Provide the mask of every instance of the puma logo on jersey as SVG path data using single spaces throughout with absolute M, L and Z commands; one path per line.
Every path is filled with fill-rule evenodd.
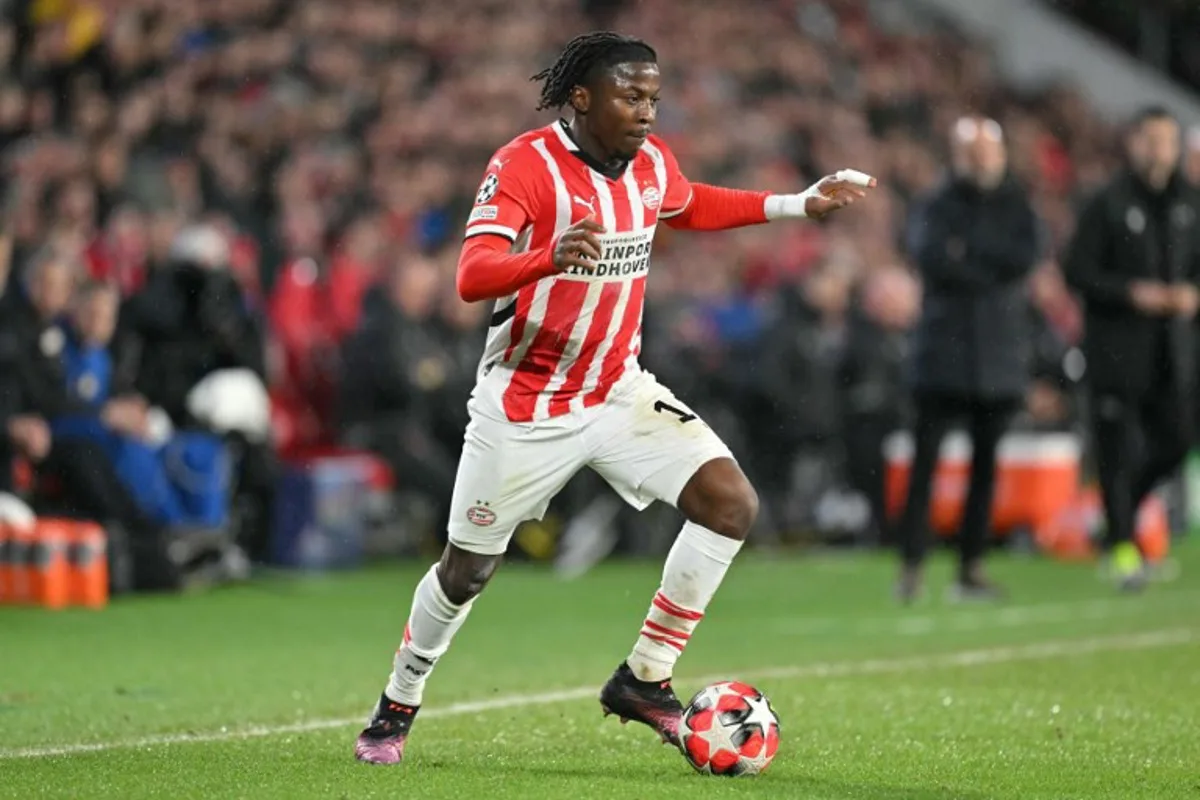
M 577 196 L 572 196 L 573 202 L 588 208 L 590 213 L 595 213 L 594 205 L 593 207 L 594 200 L 585 200 Z

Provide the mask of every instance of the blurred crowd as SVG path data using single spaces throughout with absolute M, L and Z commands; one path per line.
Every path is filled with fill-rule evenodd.
M 943 178 L 951 122 L 974 110 L 1003 125 L 1013 174 L 1027 187 L 1044 231 L 1044 251 L 1027 289 L 1039 356 L 1024 421 L 1047 427 L 1073 426 L 1072 377 L 1062 363 L 1080 336 L 1081 316 L 1055 261 L 1081 201 L 1120 161 L 1115 134 L 1069 86 L 1016 95 L 997 79 L 985 48 L 909 11 L 906 3 L 859 0 L 762 0 L 751 13 L 725 1 L 508 0 L 0 0 L 0 188 L 11 261 L 4 303 L 37 303 L 38 271 L 62 272 L 70 287 L 43 319 L 66 319 L 100 283 L 119 299 L 113 334 L 136 411 L 115 413 L 144 431 L 150 409 L 162 409 L 178 431 L 199 425 L 188 394 L 216 370 L 248 370 L 268 389 L 271 415 L 270 445 L 243 447 L 255 455 L 246 483 L 267 509 L 273 461 L 339 445 L 375 450 L 389 462 L 400 485 L 447 503 L 488 308 L 459 301 L 453 278 L 463 222 L 489 155 L 514 135 L 553 118 L 534 112 L 536 87 L 528 82 L 575 32 L 602 26 L 639 35 L 658 48 L 665 83 L 658 126 L 692 179 L 745 188 L 796 191 L 846 165 L 878 175 L 882 190 L 827 224 L 771 225 L 722 234 L 661 235 L 648 291 L 644 364 L 706 415 L 746 460 L 782 528 L 801 523 L 814 506 L 796 482 L 871 482 L 884 434 L 906 423 L 907 335 L 919 315 L 921 291 L 903 244 L 909 207 Z

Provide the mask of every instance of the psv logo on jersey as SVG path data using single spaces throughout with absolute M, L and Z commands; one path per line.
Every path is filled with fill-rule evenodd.
M 641 196 L 642 203 L 645 208 L 652 210 L 656 210 L 661 206 L 662 200 L 662 196 L 660 191 L 656 186 L 650 185 L 643 190 Z

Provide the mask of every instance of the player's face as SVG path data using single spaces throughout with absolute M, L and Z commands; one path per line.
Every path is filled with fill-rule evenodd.
M 614 66 L 600 79 L 591 95 L 587 116 L 587 123 L 590 134 L 613 157 L 628 160 L 634 157 L 652 130 L 656 117 L 660 86 L 660 75 L 657 65 L 652 63 L 626 63 Z

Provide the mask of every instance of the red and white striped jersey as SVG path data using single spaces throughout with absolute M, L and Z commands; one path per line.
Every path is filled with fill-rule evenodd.
M 574 269 L 539 280 L 497 301 L 480 366 L 478 391 L 494 392 L 506 417 L 515 423 L 542 420 L 603 403 L 620 381 L 638 372 L 643 301 L 651 247 L 658 220 L 681 213 L 690 201 L 692 191 L 673 154 L 661 140 L 651 135 L 621 175 L 614 180 L 588 165 L 561 121 L 519 136 L 496 153 L 489 164 L 466 225 L 466 237 L 496 233 L 513 241 L 513 252 L 550 247 L 559 232 L 592 213 L 607 231 L 599 236 L 603 255 L 593 271 Z

